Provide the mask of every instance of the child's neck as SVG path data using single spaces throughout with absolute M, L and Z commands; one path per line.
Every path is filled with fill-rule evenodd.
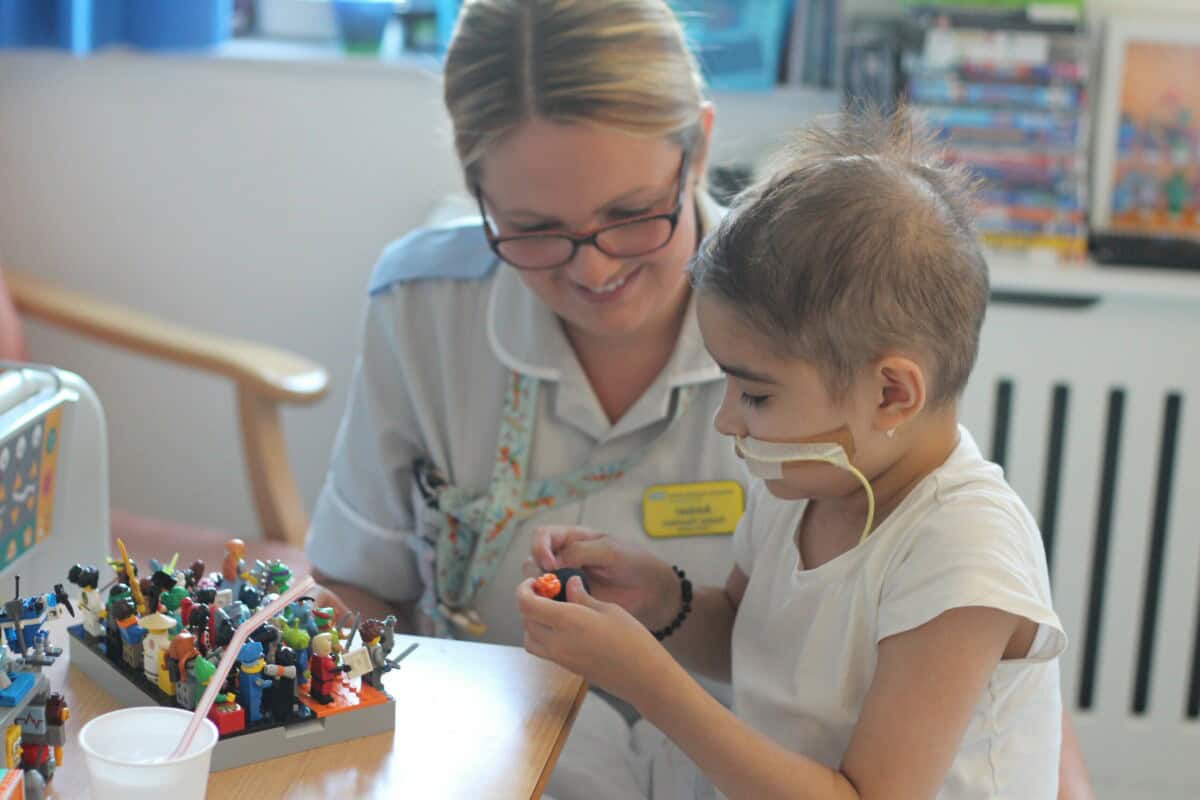
M 871 483 L 875 499 L 875 513 L 872 530 L 877 529 L 923 479 L 945 463 L 958 443 L 958 430 L 955 410 L 951 409 L 922 420 L 921 429 L 906 432 L 912 443 L 895 461 L 867 476 Z M 810 501 L 796 537 L 806 569 L 815 568 L 858 545 L 867 511 L 867 496 L 862 489 L 847 496 Z

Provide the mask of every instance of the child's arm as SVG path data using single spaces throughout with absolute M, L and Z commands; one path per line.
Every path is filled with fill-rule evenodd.
M 704 691 L 634 618 L 615 605 L 591 598 L 574 578 L 568 585 L 570 604 L 537 598 L 526 581 L 517 593 L 525 624 L 527 650 L 555 661 L 630 702 L 683 749 L 729 798 L 792 798 L 811 800 L 932 798 L 944 780 L 974 708 L 1019 622 L 1018 616 L 988 608 L 961 608 L 946 612 L 925 625 L 881 641 L 876 674 L 841 769 L 835 770 L 782 748 L 741 721 Z
M 527 570 L 527 577 L 535 577 L 543 571 L 567 566 L 587 571 L 592 597 L 616 604 L 630 613 L 651 631 L 664 629 L 674 621 L 682 607 L 681 583 L 669 564 L 642 547 L 592 530 L 571 526 L 545 526 L 535 529 L 532 541 L 532 563 Z M 730 644 L 733 621 L 748 582 L 747 576 L 735 564 L 724 587 L 695 587 L 691 610 L 683 624 L 664 642 L 669 652 L 689 670 L 726 682 L 730 681 Z

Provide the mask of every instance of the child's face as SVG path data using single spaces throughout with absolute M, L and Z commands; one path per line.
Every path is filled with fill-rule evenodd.
M 770 442 L 835 441 L 843 444 L 853 463 L 860 463 L 860 443 L 871 436 L 870 404 L 861 402 L 853 391 L 844 402 L 834 402 L 817 368 L 805 361 L 780 356 L 762 334 L 746 325 L 725 302 L 702 294 L 697 299 L 698 322 L 707 349 L 726 374 L 725 396 L 714 421 L 717 431 L 729 437 L 746 436 Z M 838 497 L 857 491 L 860 484 L 844 470 L 821 462 L 788 463 L 780 480 L 766 480 L 768 489 L 776 496 L 787 499 Z

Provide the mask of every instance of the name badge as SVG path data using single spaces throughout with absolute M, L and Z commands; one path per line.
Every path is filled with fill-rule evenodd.
M 715 481 L 680 484 L 656 485 L 645 489 L 642 501 L 644 531 L 651 537 L 656 538 L 714 535 L 729 535 L 734 531 L 744 510 L 744 493 L 741 485 L 735 481 Z

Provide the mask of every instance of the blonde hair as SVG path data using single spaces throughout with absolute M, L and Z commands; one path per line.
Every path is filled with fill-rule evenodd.
M 479 164 L 489 147 L 524 121 L 535 116 L 560 123 L 588 123 L 639 136 L 669 138 L 689 149 L 700 137 L 703 84 L 695 61 L 687 49 L 678 20 L 663 0 L 468 0 L 462 10 L 445 61 L 444 100 L 453 123 L 456 149 L 469 185 L 479 181 Z
M 862 370 L 891 351 L 917 350 L 933 368 L 928 394 L 931 408 L 946 404 L 961 395 L 974 363 L 989 294 L 987 267 L 973 230 L 970 206 L 975 182 L 961 167 L 944 165 L 929 133 L 903 108 L 887 119 L 874 110 L 846 111 L 833 125 L 817 124 L 802 132 L 763 179 L 740 195 L 715 233 L 704 242 L 691 267 L 691 281 L 698 291 L 710 291 L 729 303 L 747 323 L 781 345 L 783 353 L 807 360 L 821 372 L 834 398 L 843 399 Z

